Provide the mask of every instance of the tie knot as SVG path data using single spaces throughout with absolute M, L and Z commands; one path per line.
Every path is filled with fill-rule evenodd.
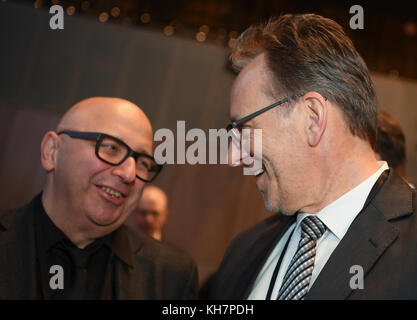
M 303 238 L 306 237 L 316 241 L 317 240 L 322 236 L 326 229 L 326 227 L 323 223 L 318 217 L 314 216 L 307 216 L 302 220 L 301 224 L 302 234 L 301 234 Z

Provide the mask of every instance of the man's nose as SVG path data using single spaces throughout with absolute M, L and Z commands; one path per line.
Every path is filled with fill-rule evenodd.
M 117 166 L 113 168 L 113 173 L 118 176 L 124 181 L 122 182 L 129 183 L 134 182 L 136 178 L 136 163 L 133 157 L 128 157 L 124 162 Z

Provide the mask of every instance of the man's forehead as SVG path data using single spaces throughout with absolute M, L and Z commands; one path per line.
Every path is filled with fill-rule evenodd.
M 258 97 L 262 94 L 265 95 L 270 84 L 270 72 L 266 65 L 264 55 L 261 54 L 243 68 L 235 80 L 232 87 L 230 97 L 230 118 L 232 121 L 237 120 L 255 111 L 247 108 L 258 108 L 262 107 L 262 102 L 257 103 L 253 101 L 249 103 L 253 97 Z
M 152 148 L 152 128 L 148 119 L 141 109 L 135 105 L 127 101 L 114 98 L 92 98 L 81 102 L 69 110 L 63 117 L 58 126 L 57 130 L 73 130 L 87 132 L 98 132 L 108 134 L 117 138 L 123 141 L 136 151 L 151 152 Z
M 132 125 L 119 120 L 119 122 L 115 120 L 116 121 L 107 121 L 98 123 L 94 123 L 89 126 L 84 131 L 91 131 L 98 132 L 110 135 L 119 139 L 126 143 L 132 149 L 137 152 L 142 152 L 151 153 L 152 149 L 153 139 L 151 130 L 137 125 Z
M 153 142 L 152 137 L 152 132 L 136 126 L 130 126 L 121 122 L 114 121 L 114 122 L 109 121 L 109 122 L 92 123 L 87 126 L 83 126 L 82 129 L 77 129 L 77 131 L 90 132 L 97 132 L 106 134 L 114 137 L 122 141 L 128 145 L 131 149 L 137 152 L 144 153 L 152 154 L 152 146 Z

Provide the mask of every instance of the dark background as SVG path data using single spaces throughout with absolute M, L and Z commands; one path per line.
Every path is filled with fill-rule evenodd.
M 338 21 L 351 37 L 372 72 L 381 105 L 399 120 L 406 133 L 409 159 L 408 172 L 411 181 L 417 182 L 417 36 L 416 11 L 408 6 L 368 2 L 346 2 L 322 1 L 318 4 L 310 1 L 64 1 L 0 1 L 0 168 L 0 207 L 9 208 L 25 204 L 42 188 L 44 176 L 39 159 L 39 145 L 44 133 L 55 126 L 61 114 L 79 100 L 93 96 L 114 96 L 127 99 L 139 105 L 148 115 L 155 129 L 168 128 L 175 131 L 178 120 L 186 120 L 186 129 L 199 128 L 205 130 L 224 127 L 228 122 L 229 89 L 235 75 L 228 69 L 227 53 L 234 40 L 248 25 L 273 15 L 290 12 L 315 12 Z M 229 168 L 223 165 L 171 165 L 166 167 L 155 183 L 165 189 L 169 198 L 170 215 L 165 232 L 166 240 L 190 253 L 198 262 L 201 281 L 216 268 L 232 238 L 239 232 L 267 216 L 261 196 L 256 190 L 253 177 L 243 176 L 241 168 Z M 54 2 L 65 8 L 65 30 L 51 30 L 49 26 L 49 6 Z M 362 4 L 365 15 L 365 30 L 349 30 L 349 7 L 355 4 Z

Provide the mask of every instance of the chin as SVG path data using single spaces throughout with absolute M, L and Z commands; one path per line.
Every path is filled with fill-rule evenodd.
M 290 210 L 287 208 L 285 208 L 285 206 L 277 200 L 273 201 L 264 198 L 265 208 L 266 206 L 267 210 L 273 213 L 279 213 L 286 216 L 292 216 L 296 213 L 294 210 Z
M 279 205 L 275 199 L 275 201 L 271 201 L 271 199 L 268 199 L 266 194 L 262 193 L 262 195 L 264 199 L 264 203 L 267 210 L 271 212 L 276 213 L 280 211 L 279 209 Z
M 106 227 L 107 226 L 114 225 L 119 219 L 121 215 L 117 212 L 107 212 L 101 211 L 103 212 L 97 212 L 97 211 L 93 213 L 88 215 L 89 220 L 93 223 L 98 226 Z

